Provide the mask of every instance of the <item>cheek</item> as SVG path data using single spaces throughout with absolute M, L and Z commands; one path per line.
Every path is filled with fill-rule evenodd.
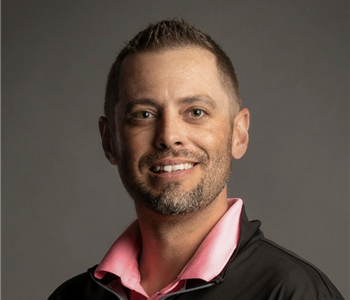
M 222 126 L 222 123 L 221 126 L 219 125 L 212 126 L 205 130 L 194 130 L 192 135 L 192 139 L 197 147 L 201 148 L 206 151 L 210 155 L 214 154 L 218 152 L 224 152 L 227 150 L 227 146 L 231 139 L 231 131 L 229 126 Z
M 117 147 L 121 156 L 128 158 L 133 163 L 137 164 L 139 159 L 148 151 L 150 146 L 150 142 L 152 138 L 147 130 L 142 131 L 138 131 L 127 129 L 123 129 L 117 137 Z

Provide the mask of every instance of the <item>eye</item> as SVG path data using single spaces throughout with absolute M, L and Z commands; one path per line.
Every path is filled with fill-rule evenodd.
M 153 116 L 150 112 L 146 111 L 141 111 L 137 113 L 136 117 L 140 119 L 148 119 L 152 117 Z
M 190 112 L 190 113 L 192 117 L 197 117 L 195 118 L 202 117 L 204 113 L 203 110 L 199 109 L 195 109 Z

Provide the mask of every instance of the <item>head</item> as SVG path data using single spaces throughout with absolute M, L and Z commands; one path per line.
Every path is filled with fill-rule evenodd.
M 187 47 L 198 47 L 207 50 L 212 53 L 215 57 L 221 83 L 229 96 L 231 101 L 229 106 L 231 119 L 232 121 L 236 114 L 241 110 L 242 106 L 239 90 L 238 82 L 232 62 L 219 45 L 214 42 L 211 37 L 190 25 L 182 20 L 174 19 L 172 20 L 166 20 L 153 24 L 149 24 L 145 29 L 140 32 L 131 40 L 127 44 L 120 52 L 109 73 L 106 89 L 104 109 L 105 115 L 111 124 L 114 122 L 114 113 L 115 107 L 119 100 L 120 80 L 120 76 L 121 66 L 126 57 L 134 54 L 152 51 L 160 51 L 170 49 L 175 49 Z
M 100 118 L 100 130 L 106 156 L 112 164 L 117 165 L 123 184 L 136 203 L 159 214 L 184 214 L 196 211 L 208 206 L 216 199 L 221 198 L 226 200 L 225 189 L 230 173 L 232 157 L 239 158 L 244 154 L 248 141 L 249 111 L 240 109 L 240 103 L 237 89 L 233 88 L 237 81 L 228 80 L 227 74 L 221 69 L 218 56 L 214 52 L 214 48 L 229 60 L 220 48 L 206 35 L 194 29 L 185 23 L 176 20 L 162 22 L 150 26 L 135 37 L 121 53 L 113 66 L 108 80 L 106 98 L 106 117 Z M 236 79 L 231 62 L 227 70 Z

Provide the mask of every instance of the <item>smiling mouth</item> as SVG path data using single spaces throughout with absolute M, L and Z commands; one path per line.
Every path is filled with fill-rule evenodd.
M 151 170 L 152 172 L 157 173 L 169 173 L 178 171 L 187 170 L 192 168 L 197 164 L 195 163 L 182 163 L 184 164 L 168 165 L 161 165 L 163 166 L 157 165 L 152 167 Z

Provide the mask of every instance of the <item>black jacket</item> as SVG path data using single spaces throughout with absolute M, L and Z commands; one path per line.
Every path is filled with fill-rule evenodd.
M 321 300 L 344 299 L 339 292 L 326 276 L 314 266 L 301 258 L 264 237 L 259 228 L 261 224 L 260 221 L 249 222 L 243 208 L 241 219 L 240 237 L 238 246 L 229 262 L 220 275 L 208 283 L 200 280 L 188 280 L 186 284 L 186 290 L 165 296 L 161 299 L 195 300 L 193 299 L 230 300 Z M 115 279 L 114 275 L 110 274 L 106 276 L 100 281 L 92 276 L 96 266 L 86 272 L 67 281 L 57 288 L 48 300 L 113 300 L 122 299 L 114 292 L 108 288 L 107 284 Z

